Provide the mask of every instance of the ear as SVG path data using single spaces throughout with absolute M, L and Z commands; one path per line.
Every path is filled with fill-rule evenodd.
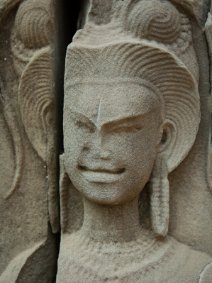
M 60 156 L 60 179 L 59 183 L 60 189 L 60 217 L 61 229 L 63 233 L 65 233 L 68 225 L 68 210 L 69 212 L 68 202 L 70 191 L 71 181 L 66 171 L 65 166 L 65 155 L 63 154 L 61 155 Z
M 173 149 L 175 147 L 177 135 L 177 130 L 175 126 L 171 121 L 167 120 L 165 120 L 161 126 L 161 132 L 160 141 L 158 147 L 158 154 L 165 156 L 166 156 L 166 161 L 168 165 L 169 162 L 169 158 L 172 157 Z

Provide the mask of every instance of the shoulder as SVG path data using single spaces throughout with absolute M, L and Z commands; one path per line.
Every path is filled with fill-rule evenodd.
M 211 262 L 206 265 L 200 275 L 200 278 L 199 283 L 211 283 L 212 281 L 212 259 Z
M 187 245 L 181 243 L 173 239 L 172 238 L 172 242 L 175 247 L 174 251 L 174 261 L 176 265 L 175 266 L 179 268 L 181 270 L 181 274 L 184 280 L 184 278 L 191 280 L 187 282 L 211 283 L 212 281 L 212 257 L 204 252 L 198 251 Z M 209 281 L 207 281 L 207 278 L 211 278 L 210 279 Z

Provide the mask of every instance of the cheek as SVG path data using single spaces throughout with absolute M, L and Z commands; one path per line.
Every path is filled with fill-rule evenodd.
M 64 144 L 65 150 L 69 149 L 69 151 L 73 151 L 77 150 L 78 151 L 83 145 L 88 138 L 88 133 L 77 127 L 71 123 L 70 124 L 64 125 Z
M 64 151 L 66 168 L 68 171 L 70 167 L 71 168 L 76 166 L 77 159 L 79 155 L 80 151 L 82 147 L 82 143 L 83 139 L 74 129 L 64 127 Z
M 150 170 L 151 172 L 157 153 L 157 140 L 155 135 L 155 137 L 149 134 L 147 133 L 149 132 L 142 131 L 142 133 L 140 133 L 133 138 L 128 144 L 128 146 L 125 150 L 128 156 L 128 160 L 129 160 L 128 164 L 131 168 L 131 170 L 133 170 L 137 171 L 137 169 L 141 172 L 145 173 L 146 175 Z
M 144 129 L 140 132 L 136 133 L 123 133 L 115 134 L 111 135 L 104 140 L 104 144 L 107 149 L 110 149 L 113 154 L 113 159 L 117 161 L 118 160 L 123 161 L 130 171 L 136 170 L 137 167 L 143 168 L 148 162 L 153 163 L 156 155 L 157 143 L 157 139 L 149 133 L 149 131 Z

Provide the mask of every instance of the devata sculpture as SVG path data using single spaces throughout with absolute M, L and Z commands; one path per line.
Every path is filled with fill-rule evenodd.
M 51 232 L 58 232 L 56 202 L 56 189 L 57 185 L 56 174 L 56 152 L 55 99 L 53 61 L 52 57 L 53 51 L 53 31 L 55 26 L 54 13 L 54 0 L 0 0 L 0 110 L 0 177 L 1 181 L 0 188 L 0 283 L 29 282 L 50 282 L 54 280 L 57 248 L 56 241 Z
M 209 255 L 196 251 L 167 235 L 169 222 L 169 187 L 168 174 L 174 170 L 188 154 L 195 140 L 200 120 L 200 106 L 198 88 L 198 66 L 193 48 L 191 28 L 188 18 L 167 1 L 93 1 L 88 20 L 83 29 L 77 32 L 67 51 L 65 79 L 64 128 L 64 143 L 65 147 L 64 160 L 65 169 L 73 184 L 83 197 L 84 209 L 84 218 L 82 226 L 76 233 L 62 235 L 57 282 L 152 282 L 209 282 L 212 277 L 211 259 Z M 149 181 L 151 190 L 150 199 L 152 231 L 146 229 L 139 223 L 138 204 L 139 195 Z

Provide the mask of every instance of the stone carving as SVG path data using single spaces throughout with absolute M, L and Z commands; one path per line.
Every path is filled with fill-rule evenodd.
M 189 245 L 196 249 L 212 254 L 212 244 L 211 240 L 212 236 L 211 215 L 212 217 L 211 194 L 211 190 L 208 182 L 207 171 L 207 165 L 208 153 L 210 121 L 211 120 L 209 108 L 210 92 L 210 79 L 209 72 L 210 68 L 209 63 L 210 53 L 208 53 L 208 45 L 206 41 L 205 28 L 205 23 L 209 10 L 208 1 L 198 1 L 198 2 L 202 8 L 197 12 L 198 17 L 191 17 L 193 41 L 199 65 L 199 88 L 201 107 L 201 121 L 196 141 L 189 154 L 177 168 L 176 170 L 169 174 L 170 189 L 170 200 L 171 204 L 170 215 L 171 220 L 169 230 L 170 234 L 180 241 Z
M 169 226 L 169 183 L 168 176 L 187 156 L 196 138 L 200 120 L 200 104 L 198 88 L 199 73 L 197 61 L 193 46 L 191 26 L 187 17 L 168 1 L 153 0 L 149 1 L 97 1 L 92 1 L 87 21 L 83 29 L 78 31 L 67 50 L 65 78 L 64 127 L 64 155 L 61 159 L 63 170 L 61 181 L 61 210 L 63 231 L 59 259 L 57 282 L 86 282 L 209 282 L 212 274 L 211 265 L 212 258 L 203 252 L 197 251 L 167 235 Z M 84 209 L 83 223 L 77 231 L 71 233 L 66 227 L 67 223 L 68 197 L 68 178 L 82 196 Z M 147 229 L 140 223 L 138 209 L 139 194 L 149 182 L 152 230 Z
M 208 182 L 211 190 L 212 190 L 212 91 L 211 91 L 209 99 L 209 103 L 210 115 L 210 126 L 209 139 L 208 158 L 207 162 L 208 162 L 207 174 L 208 178 Z M 210 12 L 208 15 L 208 17 L 205 28 L 206 30 L 206 35 L 208 40 L 209 52 L 211 61 L 212 59 L 212 21 L 212 17 L 211 10 Z M 211 77 L 212 75 L 212 68 L 210 71 Z M 212 9 L 212 3 L 211 5 L 211 9 Z M 210 79 L 211 81 L 211 78 Z
M 16 15 L 15 23 L 11 39 L 11 50 L 12 48 L 15 69 L 20 78 L 20 82 L 18 92 L 18 97 L 22 121 L 26 132 L 31 143 L 38 154 L 47 166 L 47 174 L 49 185 L 49 210 L 50 220 L 54 232 L 58 231 L 58 223 L 56 192 L 56 183 L 55 162 L 56 158 L 55 147 L 55 125 L 53 81 L 53 73 L 52 50 L 49 45 L 51 41 L 54 18 L 49 14 L 51 10 L 52 1 L 41 0 L 39 1 L 31 0 L 23 2 L 20 6 Z M 34 85 L 35 81 L 40 82 L 39 86 L 35 89 Z
M 14 112 L 13 106 L 11 104 L 10 100 L 7 95 L 5 90 L 5 86 L 3 81 L 1 77 L 0 79 L 0 102 L 2 113 L 8 129 L 10 133 L 13 140 L 13 147 L 15 154 L 15 172 L 11 186 L 10 190 L 6 192 L 5 197 L 6 198 L 10 197 L 17 188 L 19 187 L 22 173 L 23 153 L 21 137 L 20 132 L 16 130 L 19 129 L 19 125 L 15 117 Z M 16 4 L 20 2 L 20 0 L 14 1 L 4 0 L 6 1 L 1 1 L 0 6 L 0 22 L 2 22 L 9 12 Z
M 24 150 L 23 152 L 22 138 L 20 132 L 20 128 L 19 123 L 18 123 L 14 114 L 14 110 L 12 105 L 8 98 L 3 85 L 3 82 L 0 81 L 0 100 L 2 112 L 8 128 L 12 138 L 13 147 L 15 154 L 15 171 L 10 189 L 9 190 L 5 195 L 4 197 L 7 199 L 11 196 L 20 185 L 21 178 L 23 170 Z
M 17 12 L 13 31 L 11 40 L 12 42 L 11 46 L 14 57 L 14 62 L 16 69 L 17 73 L 21 75 L 24 69 L 36 51 L 45 47 L 49 45 L 51 41 L 53 24 L 54 20 L 53 16 L 50 16 L 50 9 L 51 1 L 40 0 L 40 1 L 31 0 L 29 1 L 24 1 L 20 6 Z
M 51 282 L 55 276 L 56 250 L 55 240 L 49 227 L 49 221 L 53 232 L 58 232 L 57 190 L 56 169 L 56 141 L 54 75 L 52 52 L 53 54 L 52 42 L 54 23 L 54 13 L 53 0 L 28 0 L 24 1 L 4 0 L 0 2 L 0 20 L 1 24 L 0 37 L 0 59 L 1 63 L 0 76 L 0 106 L 2 110 L 0 114 L 0 125 L 2 134 L 0 140 L 1 179 L 3 180 L 0 192 L 1 233 L 0 242 L 0 282 L 4 283 L 21 282 Z
M 7 17 L 10 12 L 15 6 L 21 2 L 21 0 L 13 0 L 15 1 L 7 0 L 1 0 L 0 5 L 0 22 L 2 23 L 3 20 Z

